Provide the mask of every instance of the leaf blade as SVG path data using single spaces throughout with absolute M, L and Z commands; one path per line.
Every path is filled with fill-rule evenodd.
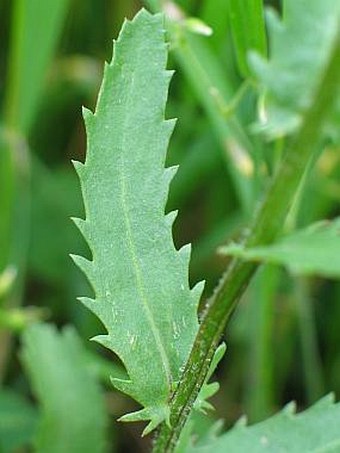
M 9 64 L 5 119 L 9 126 L 21 132 L 27 133 L 31 128 L 37 109 L 46 71 L 55 51 L 67 12 L 69 4 L 69 0 L 61 0 L 57 1 L 49 0 L 42 2 L 35 0 L 28 2 L 24 0 L 15 0 L 13 11 L 13 25 L 12 46 Z M 34 55 L 34 64 L 32 64 L 32 55 Z
M 188 448 L 186 453 L 207 453 L 212 451 L 219 453 L 230 451 L 237 453 L 241 453 L 248 450 L 255 453 L 266 452 L 287 452 L 298 453 L 302 451 L 315 452 L 321 451 L 327 453 L 338 451 L 340 444 L 340 437 L 338 428 L 340 417 L 340 403 L 335 404 L 333 395 L 328 395 L 307 410 L 295 416 L 295 404 L 288 404 L 281 412 L 262 422 L 249 427 L 242 423 L 238 424 L 226 433 L 204 445 Z
M 232 33 L 235 46 L 236 55 L 240 73 L 245 77 L 249 76 L 250 72 L 248 64 L 247 55 L 249 51 L 256 51 L 261 55 L 265 56 L 267 51 L 267 46 L 265 30 L 263 7 L 263 0 L 233 0 L 228 2 L 229 13 Z
M 95 292 L 95 299 L 84 303 L 100 318 L 108 334 L 99 336 L 96 340 L 117 354 L 126 367 L 130 380 L 112 380 L 115 386 L 135 399 L 144 407 L 142 417 L 150 419 L 152 428 L 166 418 L 168 413 L 168 399 L 174 383 L 178 381 L 181 367 L 187 358 L 198 327 L 197 307 L 202 287 L 190 290 L 188 280 L 189 246 L 176 251 L 171 236 L 173 214 L 164 215 L 169 185 L 175 169 L 164 169 L 167 145 L 174 126 L 174 120 L 164 120 L 165 103 L 172 72 L 166 70 L 167 50 L 164 39 L 163 16 L 150 14 L 143 10 L 131 21 L 126 21 L 115 44 L 113 61 L 106 65 L 95 114 L 85 110 L 84 115 L 88 138 L 86 164 L 76 164 L 81 183 L 86 215 L 86 220 L 77 222 L 92 251 L 92 262 L 75 256 L 77 263 L 86 274 Z M 141 411 L 124 417 L 129 421 L 141 419 Z
M 23 342 L 22 359 L 32 384 L 33 389 L 41 404 L 42 415 L 35 441 L 36 452 L 43 452 L 60 453 L 66 450 L 73 453 L 80 452 L 105 452 L 107 418 L 104 401 L 99 388 L 88 368 L 87 354 L 75 332 L 72 328 L 65 328 L 60 335 L 53 326 L 45 324 L 31 325 L 24 333 Z
M 340 239 L 339 235 L 340 227 L 340 219 L 338 218 L 330 222 L 319 222 L 301 230 L 292 233 L 280 239 L 271 245 L 254 247 L 246 249 L 242 247 L 233 245 L 221 248 L 222 253 L 241 257 L 247 260 L 253 261 L 268 262 L 285 266 L 294 273 L 309 275 L 319 275 L 331 278 L 340 278 Z
M 267 13 L 268 30 L 271 50 L 268 60 L 256 53 L 250 54 L 250 66 L 254 75 L 258 82 L 261 94 L 260 111 L 260 121 L 255 125 L 255 129 L 262 131 L 270 138 L 278 137 L 295 132 L 301 123 L 304 112 L 309 108 L 329 57 L 337 35 L 340 4 L 331 0 L 322 1 L 318 0 L 309 1 L 305 0 L 297 2 L 293 0 L 284 0 L 283 5 L 283 16 L 281 20 L 273 9 L 269 9 Z M 297 47 L 296 43 L 301 43 Z
M 0 451 L 6 453 L 12 452 L 21 447 L 26 446 L 30 443 L 35 433 L 38 416 L 36 409 L 24 398 L 20 395 L 8 389 L 2 389 L 0 393 Z

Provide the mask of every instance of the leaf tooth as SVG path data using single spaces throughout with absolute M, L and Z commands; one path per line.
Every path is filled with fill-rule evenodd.
M 170 414 L 169 407 L 166 405 L 162 406 L 156 407 L 148 407 L 132 413 L 126 414 L 118 420 L 124 422 L 141 421 L 150 420 L 150 422 L 143 431 L 142 436 L 145 436 L 155 429 L 158 425 L 164 421 L 166 422 L 169 427 L 170 423 Z
M 213 424 L 209 430 L 210 436 L 213 439 L 217 439 L 218 436 L 222 434 L 223 431 L 224 421 L 220 419 L 213 423 Z
M 100 87 L 97 99 L 96 107 L 93 116 L 94 117 L 101 113 L 103 107 L 102 106 L 103 102 L 102 101 L 102 97 L 104 96 L 105 86 L 105 80 L 108 79 L 110 70 L 114 70 L 113 63 L 114 65 L 114 56 L 111 61 L 111 63 L 105 62 L 107 61 L 104 62 L 103 75 L 103 82 L 101 86 Z M 90 147 L 88 143 L 87 148 L 87 157 L 89 154 L 90 149 L 91 151 L 91 145 Z M 91 135 L 91 134 L 87 133 L 88 137 L 88 142 Z M 118 43 L 119 39 L 119 37 L 117 41 L 116 45 Z M 91 125 L 91 121 L 90 119 L 90 124 L 88 125 Z M 88 129 L 87 132 L 89 132 Z
M 247 416 L 246 415 L 242 415 L 236 422 L 234 425 L 234 428 L 245 428 L 247 426 L 248 422 Z
M 157 22 L 160 15 L 159 13 L 154 15 L 148 12 L 145 8 L 141 8 L 139 12 L 134 16 L 132 20 L 126 20 L 130 23 L 133 24 L 145 18 L 147 18 L 148 21 L 155 21 L 156 23 L 155 17 L 157 18 Z
M 205 280 L 203 280 L 199 282 L 195 284 L 195 285 L 191 290 L 192 297 L 195 304 L 196 305 L 198 306 L 199 302 L 200 299 L 204 290 L 205 284 L 206 283 Z
M 191 253 L 191 244 L 189 243 L 190 244 L 186 244 L 180 248 L 178 252 L 182 260 L 183 264 L 187 267 L 188 267 L 190 259 Z
M 163 420 L 158 418 L 153 418 L 148 424 L 143 431 L 141 437 L 144 437 L 154 430 Z
M 115 350 L 115 348 L 112 344 L 112 337 L 109 335 L 96 335 L 98 336 L 94 336 L 91 340 L 96 342 L 106 348 L 111 350 Z
M 167 91 L 169 90 L 170 83 L 174 75 L 175 71 L 173 70 L 164 69 L 163 74 L 164 75 L 165 83 Z M 166 47 L 168 47 L 167 44 Z
M 205 282 L 204 280 L 197 283 L 196 284 L 190 291 L 191 296 L 190 299 L 192 307 L 196 310 L 196 313 L 198 311 L 199 303 L 202 296 L 203 291 L 205 286 Z
M 92 237 L 92 232 L 90 226 L 89 220 L 87 219 L 83 219 L 79 218 L 71 217 L 72 222 L 74 223 L 84 238 L 91 252 L 92 256 L 93 256 L 93 251 L 91 239 Z
M 174 222 L 178 214 L 178 210 L 174 210 L 165 215 L 165 220 L 167 225 L 171 228 L 172 228 Z
M 165 74 L 168 79 L 169 77 L 169 80 L 171 80 L 175 73 L 175 70 L 173 70 L 165 69 Z
M 119 391 L 128 395 L 135 399 L 136 399 L 136 394 L 134 386 L 132 381 L 131 380 L 127 380 L 111 377 L 111 382 L 114 387 Z M 127 414 L 127 416 L 124 416 L 119 419 L 119 421 L 130 421 L 128 420 L 123 418 L 133 414 Z M 145 419 L 138 419 L 141 420 L 145 420 Z
M 207 415 L 209 411 L 210 412 L 214 411 L 215 409 L 213 405 L 211 403 L 204 400 L 205 401 L 201 401 L 199 408 L 198 406 L 197 409 L 198 411 L 205 415 Z M 196 406 L 195 407 L 196 409 Z
M 169 167 L 168 167 L 164 169 L 164 173 L 163 173 L 167 190 L 170 183 L 176 174 L 178 170 L 178 165 L 173 166 Z
M 87 277 L 89 280 L 92 285 L 94 283 L 93 266 L 93 261 L 91 261 L 79 255 L 75 255 L 71 254 L 70 256 L 74 262 L 82 271 Z
M 85 238 L 87 234 L 87 224 L 86 220 L 79 218 L 75 217 L 71 217 L 72 222 L 75 224 L 78 229 L 82 234 Z
M 87 132 L 89 132 L 89 131 L 91 128 L 95 119 L 95 116 L 93 112 L 89 109 L 83 106 L 82 110 L 82 114 L 85 124 Z
M 211 398 L 214 395 L 218 392 L 220 388 L 220 384 L 217 382 L 211 382 L 213 383 L 206 384 L 205 387 L 205 399 Z M 204 402 L 209 403 L 213 410 L 214 408 L 211 404 L 206 401 Z
M 126 18 L 124 18 L 121 28 L 120 32 L 116 40 L 116 44 L 118 48 L 119 47 L 122 40 L 124 40 L 124 36 L 129 29 L 131 25 L 132 21 Z M 133 18 L 133 20 L 135 19 L 137 15 Z
M 218 347 L 215 352 L 214 355 L 210 364 L 209 371 L 207 375 L 206 381 L 208 381 L 211 377 L 217 368 L 224 356 L 227 348 L 225 342 L 222 342 Z
M 82 162 L 74 160 L 71 160 L 72 163 L 79 178 L 82 179 L 83 175 L 84 177 L 84 172 L 85 166 Z
M 93 313 L 98 316 L 100 305 L 97 300 L 87 297 L 78 297 L 77 300 L 78 300 Z
M 314 404 L 310 409 L 312 410 L 316 408 L 320 409 L 323 408 L 327 408 L 334 404 L 336 399 L 335 400 L 335 396 L 334 392 L 330 392 L 330 393 L 326 395 Z
M 177 119 L 175 118 L 170 118 L 172 119 L 167 119 L 163 121 L 163 128 L 165 128 L 165 133 L 167 133 L 169 138 L 170 138 L 173 132 L 177 122 Z
M 291 416 L 296 414 L 296 407 L 297 409 L 296 402 L 294 401 L 292 401 L 290 402 L 284 406 L 281 412 L 283 414 Z

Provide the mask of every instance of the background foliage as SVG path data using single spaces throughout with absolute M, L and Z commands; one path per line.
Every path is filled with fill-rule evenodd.
M 82 437 L 94 420 L 86 418 L 97 411 L 98 439 L 92 439 L 99 451 L 145 451 L 150 441 L 139 437 L 141 426 L 122 423 L 117 431 L 116 418 L 137 408 L 132 401 L 114 390 L 108 379 L 109 373 L 123 377 L 124 373 L 118 359 L 86 340 L 102 329 L 95 317 L 76 301 L 76 295 L 89 293 L 86 282 L 67 254 L 74 250 L 88 257 L 89 253 L 69 217 L 82 216 L 83 210 L 78 182 L 69 160 L 84 160 L 85 139 L 81 105 L 93 109 L 102 74 L 103 62 L 111 58 L 111 39 L 117 35 L 124 16 L 131 18 L 142 5 L 134 0 L 14 0 L 0 2 L 1 27 L 0 68 L 1 121 L 0 142 L 0 451 L 8 452 L 32 444 L 44 452 L 45 436 L 56 437 L 68 451 L 93 451 L 90 440 L 84 445 L 70 444 L 70 430 Z M 174 229 L 176 247 L 192 241 L 193 249 L 190 277 L 192 285 L 205 278 L 207 296 L 215 285 L 229 257 L 215 252 L 217 247 L 239 237 L 254 211 L 255 203 L 276 163 L 282 148 L 282 140 L 261 142 L 253 135 L 257 107 L 253 90 L 242 88 L 242 74 L 249 69 L 238 70 L 227 5 L 224 0 L 178 0 L 177 4 L 190 16 L 198 17 L 215 30 L 211 37 L 201 36 L 187 29 L 171 34 L 170 67 L 177 70 L 172 83 L 167 117 L 178 117 L 179 121 L 170 145 L 168 164 L 180 164 L 180 169 L 171 186 L 168 210 L 180 209 Z M 227 332 L 228 356 L 217 371 L 221 388 L 213 401 L 216 411 L 207 418 L 197 418 L 203 431 L 209 429 L 214 420 L 222 418 L 229 427 L 245 412 L 252 421 L 260 421 L 294 398 L 301 409 L 331 390 L 340 391 L 339 281 L 295 274 L 274 264 L 264 266 L 248 290 Z M 307 241 L 304 227 L 323 218 L 333 218 L 339 215 L 339 146 L 329 146 L 318 161 L 288 222 L 288 228 L 298 227 Z M 72 398 L 75 414 L 66 414 L 73 420 L 80 416 L 80 426 L 51 422 L 51 412 L 63 410 L 57 403 L 63 398 Z M 77 332 L 67 327 L 59 334 L 55 328 L 29 326 L 40 319 L 62 327 L 72 324 Z M 267 165 L 264 175 L 259 163 L 234 145 L 235 139 Z M 79 376 L 77 392 L 71 395 L 63 393 L 66 387 L 74 385 L 75 376 Z M 291 128 L 291 116 L 286 114 L 286 128 Z M 82 394 L 91 395 L 85 408 Z M 280 13 L 280 2 L 269 2 Z M 218 88 L 216 97 L 210 95 L 213 87 Z M 275 250 L 266 250 L 262 254 L 275 255 Z M 274 105 L 277 94 L 273 91 L 271 101 Z M 278 133 L 274 123 L 270 134 Z M 229 114 L 230 105 L 237 118 Z M 51 393 L 56 397 L 52 402 L 48 397 Z M 58 369 L 53 372 L 58 357 Z

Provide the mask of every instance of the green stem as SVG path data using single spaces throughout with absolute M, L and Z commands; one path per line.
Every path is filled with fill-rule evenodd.
M 308 293 L 308 286 L 306 280 L 302 278 L 298 278 L 295 282 L 295 294 L 300 334 L 301 351 L 303 370 L 305 378 L 306 392 L 306 397 L 308 404 L 312 404 L 320 398 L 324 393 L 325 388 L 322 373 L 322 365 L 318 348 L 317 339 L 317 335 L 312 301 Z
M 204 109 L 219 142 L 234 186 L 242 208 L 243 212 L 248 215 L 253 207 L 255 190 L 252 179 L 254 168 L 252 157 L 255 153 L 251 141 L 235 115 L 231 115 L 229 111 L 226 119 L 226 110 L 230 106 L 229 102 L 234 100 L 233 96 L 235 91 L 232 81 L 224 76 L 224 72 L 214 54 L 203 38 L 187 31 L 181 22 L 177 22 L 170 19 L 167 23 L 167 30 L 171 38 L 171 46 L 177 62 L 193 89 L 197 99 Z M 159 0 L 143 0 L 152 12 L 162 11 L 166 3 Z M 185 17 L 183 11 L 178 11 Z
M 0 132 L 0 179 L 1 183 L 0 200 L 0 273 L 3 272 L 9 263 L 10 245 L 9 239 L 12 228 L 12 210 L 14 195 L 14 165 L 13 156 L 6 142 L 3 129 Z
M 154 445 L 154 453 L 168 453 L 173 452 L 183 428 L 206 377 L 214 353 L 225 330 L 226 325 L 238 302 L 248 285 L 251 278 L 258 267 L 256 263 L 245 262 L 240 259 L 236 258 L 231 263 L 227 271 L 207 304 L 194 345 L 188 360 L 181 380 L 170 403 L 171 414 L 170 418 L 171 428 L 163 424 Z M 305 169 L 314 150 L 319 138 L 320 131 L 334 102 L 340 79 L 340 36 L 338 36 L 321 84 L 316 94 L 315 101 L 305 115 L 303 123 L 293 142 L 287 150 L 282 162 L 254 222 L 249 235 L 245 242 L 246 247 L 271 243 L 281 230 L 291 206 Z
M 204 109 L 209 119 L 220 145 L 243 211 L 248 215 L 254 203 L 254 193 L 252 181 L 252 177 L 254 170 L 252 156 L 254 152 L 252 144 L 235 116 L 225 112 L 234 100 L 233 94 L 234 90 L 230 82 L 215 76 L 220 72 L 217 61 L 206 46 L 203 39 L 186 32 L 180 24 L 169 24 L 169 29 L 174 45 L 173 50 L 177 61 L 193 88 L 197 98 Z
M 275 266 L 267 265 L 262 268 L 250 288 L 250 299 L 245 307 L 247 311 L 247 319 L 249 320 L 245 334 L 247 341 L 247 364 L 245 398 L 245 412 L 250 422 L 257 422 L 267 417 L 272 413 L 274 406 L 274 357 L 273 344 L 271 340 L 273 335 L 274 323 L 274 314 L 275 298 L 280 276 L 280 269 Z
M 21 302 L 24 285 L 26 264 L 29 242 L 30 230 L 30 157 L 26 142 L 20 134 L 5 129 L 2 133 L 2 146 L 1 150 L 4 156 L 8 154 L 8 162 L 12 164 L 7 166 L 9 172 L 6 176 L 10 182 L 12 193 L 6 193 L 4 199 L 9 198 L 3 207 L 7 206 L 8 210 L 0 211 L 5 219 L 7 218 L 7 234 L 3 239 L 7 241 L 6 254 L 2 249 L 0 254 L 1 256 L 2 265 L 13 267 L 15 269 L 16 277 L 8 292 L 3 297 L 2 306 L 7 309 L 18 307 Z M 0 326 L 0 385 L 4 378 L 11 345 L 11 332 L 5 329 Z

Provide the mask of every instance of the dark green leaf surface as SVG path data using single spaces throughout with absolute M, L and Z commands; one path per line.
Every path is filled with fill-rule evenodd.
M 9 67 L 6 106 L 6 120 L 9 126 L 25 133 L 30 129 L 36 113 L 47 69 L 53 56 L 62 28 L 69 4 L 69 0 L 14 0 L 13 5 L 13 36 Z
M 247 54 L 251 51 L 257 51 L 261 55 L 265 56 L 267 49 L 263 9 L 263 0 L 227 0 L 229 11 L 230 21 L 238 65 L 241 73 L 245 76 L 249 76 L 250 72 L 248 67 Z
M 278 414 L 261 423 L 248 427 L 243 419 L 231 430 L 218 438 L 204 445 L 187 449 L 187 453 L 224 453 L 228 452 L 237 453 L 243 453 L 248 451 L 252 453 L 300 453 L 304 452 L 313 453 L 334 453 L 340 451 L 340 404 L 333 404 L 333 397 L 331 395 L 324 398 L 307 410 L 299 414 L 295 415 L 295 404 L 290 404 Z
M 35 452 L 40 453 L 98 453 L 105 451 L 105 442 L 107 418 L 104 402 L 99 387 L 88 370 L 88 362 L 85 351 L 74 330 L 70 328 L 65 329 L 60 335 L 53 326 L 40 324 L 30 327 L 24 334 L 23 358 L 25 367 L 31 380 L 33 389 L 41 404 L 42 416 L 35 443 Z
M 233 245 L 228 246 L 221 249 L 222 252 L 230 255 L 239 256 L 247 260 L 254 261 L 263 261 L 283 265 L 290 269 L 293 273 L 310 275 L 314 274 L 329 277 L 340 278 L 340 220 L 339 218 L 331 222 L 319 222 L 305 229 L 297 231 L 282 238 L 272 245 L 250 248 L 246 249 L 241 246 Z
M 85 110 L 85 119 L 88 138 L 86 165 L 77 163 L 76 168 L 80 177 L 87 219 L 75 221 L 89 244 L 93 257 L 92 262 L 76 255 L 75 261 L 87 276 L 95 292 L 95 299 L 82 298 L 83 303 L 99 317 L 107 331 L 107 335 L 97 336 L 96 340 L 117 354 L 124 364 L 130 380 L 112 379 L 115 387 L 131 396 L 145 408 L 140 411 L 123 417 L 122 421 L 151 420 L 144 433 L 148 432 L 168 416 L 168 400 L 170 392 L 180 375 L 180 370 L 187 358 L 198 327 L 197 306 L 203 285 L 190 290 L 188 280 L 189 246 L 176 251 L 171 236 L 171 229 L 175 214 L 164 215 L 169 184 L 174 174 L 174 168 L 164 169 L 167 145 L 174 126 L 174 121 L 164 121 L 164 115 L 168 86 L 172 72 L 166 71 L 167 49 L 164 39 L 163 15 L 151 15 L 143 9 L 132 22 L 126 21 L 115 45 L 113 61 L 106 68 L 95 114 Z
M 0 392 L 0 451 L 3 453 L 12 453 L 20 447 L 27 446 L 32 440 L 36 430 L 37 420 L 37 411 L 21 396 L 12 391 L 3 388 Z

